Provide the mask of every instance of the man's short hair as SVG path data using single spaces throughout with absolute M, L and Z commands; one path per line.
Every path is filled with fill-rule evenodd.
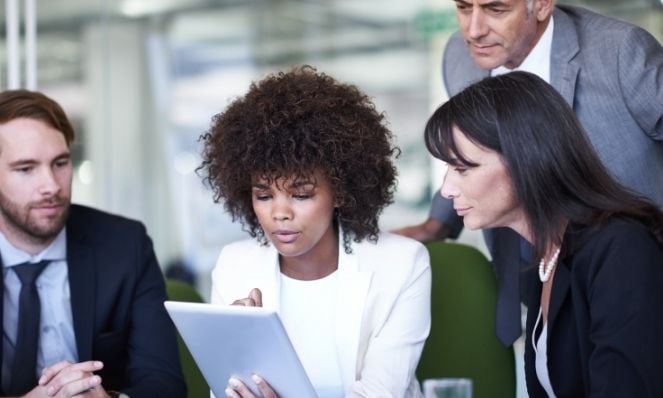
M 32 119 L 41 121 L 53 128 L 59 131 L 63 134 L 68 146 L 74 139 L 74 130 L 72 125 L 61 106 L 54 100 L 39 92 L 20 89 L 18 90 L 7 90 L 0 92 L 0 124 L 7 123 L 15 119 L 22 118 Z

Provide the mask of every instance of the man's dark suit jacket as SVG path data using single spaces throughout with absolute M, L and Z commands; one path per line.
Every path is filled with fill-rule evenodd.
M 186 388 L 180 367 L 174 327 L 162 305 L 166 297 L 164 280 L 154 253 L 151 241 L 141 223 L 82 206 L 72 205 L 66 226 L 67 238 L 67 259 L 73 321 L 79 361 L 98 360 L 104 362 L 104 368 L 99 372 L 105 389 L 124 392 L 132 398 L 167 397 L 178 398 L 186 396 Z M 5 286 L 0 283 L 0 298 Z M 2 309 L 0 304 L 0 321 Z
M 640 224 L 614 219 L 601 228 L 583 228 L 578 225 L 570 226 L 564 238 L 560 260 L 555 272 L 549 307 L 547 357 L 551 385 L 557 397 L 618 397 L 663 398 L 663 319 L 661 307 L 663 303 L 663 250 L 650 233 Z M 526 276 L 535 287 L 527 298 L 528 310 L 525 368 L 529 397 L 548 397 L 539 383 L 535 371 L 535 354 L 532 344 L 532 335 L 540 305 L 541 283 L 536 269 L 530 269 Z

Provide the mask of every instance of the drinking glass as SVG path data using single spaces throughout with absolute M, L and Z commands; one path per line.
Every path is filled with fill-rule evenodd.
M 440 378 L 436 379 L 431 379 L 425 380 L 423 384 L 424 396 L 426 398 L 472 398 L 472 383 L 471 379 L 465 378 Z

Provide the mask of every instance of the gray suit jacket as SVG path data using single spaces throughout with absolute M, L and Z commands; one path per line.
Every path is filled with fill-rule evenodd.
M 663 208 L 663 49 L 657 40 L 641 28 L 576 7 L 558 5 L 553 13 L 554 27 L 551 55 L 551 83 L 573 108 L 601 160 L 614 177 L 624 185 L 646 196 Z M 458 31 L 451 38 L 446 47 L 443 60 L 443 78 L 448 93 L 451 97 L 470 84 L 490 75 L 489 71 L 480 69 L 474 62 Z M 435 198 L 431 216 L 454 228 L 455 236 L 461 231 L 463 222 L 454 212 L 450 200 Z

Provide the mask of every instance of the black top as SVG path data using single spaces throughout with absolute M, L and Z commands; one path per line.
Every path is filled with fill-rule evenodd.
M 601 227 L 569 226 L 565 234 L 558 266 L 555 272 L 548 314 L 548 368 L 552 387 L 557 397 L 663 397 L 663 250 L 654 237 L 643 225 L 620 219 L 613 219 Z M 528 308 L 525 365 L 528 392 L 531 397 L 547 397 L 536 376 L 534 350 L 532 346 L 532 332 L 540 306 L 541 283 L 536 269 L 529 269 L 523 276 L 531 287 L 527 299 Z

